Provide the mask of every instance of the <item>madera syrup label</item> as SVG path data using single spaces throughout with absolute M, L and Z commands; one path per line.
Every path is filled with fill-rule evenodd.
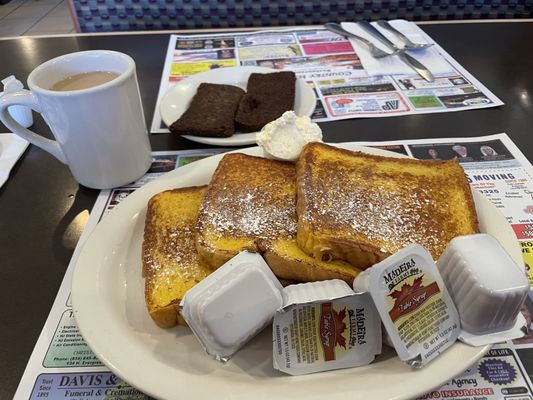
M 459 333 L 459 319 L 456 309 L 432 258 L 425 248 L 417 244 L 412 244 L 390 257 L 368 269 L 356 279 L 354 286 L 361 286 L 360 282 L 365 282 L 367 287 L 363 288 L 370 292 L 383 323 L 400 359 L 415 367 L 421 367 L 454 343 Z
M 346 339 L 345 337 L 346 325 L 345 321 L 346 317 L 346 307 L 338 312 L 334 310 L 331 302 L 321 304 L 321 312 L 319 322 L 319 336 L 324 356 L 324 361 L 330 361 L 335 359 L 335 347 L 338 346 L 346 349 Z
M 273 331 L 274 353 L 274 368 L 293 375 L 304 374 L 327 370 L 365 365 L 371 362 L 381 351 L 381 323 L 374 306 L 372 300 L 368 294 L 354 294 L 340 298 L 328 299 L 320 299 L 303 303 L 288 304 L 278 311 L 274 318 Z
M 415 278 L 412 284 L 404 283 L 399 290 L 395 290 L 388 295 L 394 299 L 393 307 L 389 312 L 390 319 L 394 322 L 400 318 L 414 312 L 425 303 L 429 301 L 435 295 L 439 294 L 440 292 L 437 282 L 432 282 L 425 286 L 422 283 L 424 275 Z

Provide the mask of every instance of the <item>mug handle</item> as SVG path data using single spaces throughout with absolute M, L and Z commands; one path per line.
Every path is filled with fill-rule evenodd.
M 40 107 L 36 98 L 30 91 L 24 89 L 16 92 L 5 94 L 0 97 L 0 119 L 7 128 L 24 139 L 50 153 L 63 163 L 67 165 L 67 161 L 65 155 L 57 141 L 48 139 L 42 136 L 37 134 L 30 130 L 25 128 L 12 118 L 8 111 L 8 107 L 15 105 L 27 106 L 40 114 Z

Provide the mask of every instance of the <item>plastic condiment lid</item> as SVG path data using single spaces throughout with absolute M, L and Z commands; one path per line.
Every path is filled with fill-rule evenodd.
M 10 93 L 22 90 L 25 86 L 19 80 L 15 79 L 17 78 L 13 75 L 7 77 L 1 81 L 4 86 L 4 92 L 6 93 Z
M 283 288 L 268 266 L 260 255 L 244 251 L 240 253 L 208 276 L 192 288 L 187 291 L 180 304 L 180 309 L 183 317 L 206 351 L 217 359 L 226 362 L 234 353 L 271 320 L 276 310 L 281 307 L 283 302 L 281 292 Z
M 354 280 L 354 289 L 358 291 L 367 289 L 371 295 L 386 330 L 400 359 L 414 367 L 421 367 L 454 343 L 459 334 L 460 328 L 458 313 L 430 254 L 425 248 L 417 244 L 412 244 L 370 268 Z
M 475 346 L 489 344 L 513 339 L 523 336 L 521 329 L 523 325 L 523 320 L 516 317 L 521 316 L 520 309 L 529 292 L 529 283 L 523 271 L 494 237 L 486 234 L 474 234 L 476 235 L 460 236 L 452 239 L 437 262 L 438 269 L 457 308 L 461 322 L 462 332 L 458 339 Z
M 9 113 L 13 119 L 21 125 L 26 128 L 30 127 L 33 123 L 33 118 L 32 111 L 29 107 L 20 105 L 13 105 L 8 108 Z M 14 75 L 11 75 L 1 81 L 4 86 L 5 91 L 0 93 L 0 97 L 6 94 L 20 91 L 24 89 L 23 83 L 16 79 Z
M 219 351 L 223 351 L 229 348 L 233 349 L 239 346 L 249 337 L 250 333 L 256 330 L 272 315 L 282 302 L 282 298 L 278 288 L 272 282 L 265 278 L 263 271 L 255 268 L 250 264 L 242 264 L 231 273 L 226 275 L 227 279 L 218 281 L 212 285 L 210 289 L 201 293 L 194 299 L 193 312 L 201 323 L 201 333 L 213 348 Z
M 338 279 L 332 279 L 330 280 L 294 284 L 285 287 L 282 292 L 283 298 L 283 307 L 284 307 L 294 304 L 303 304 L 311 302 L 328 301 L 347 296 L 353 295 L 355 293 L 352 289 L 345 281 Z

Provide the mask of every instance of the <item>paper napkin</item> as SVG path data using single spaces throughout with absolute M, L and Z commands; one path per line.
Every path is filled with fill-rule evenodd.
M 14 134 L 5 133 L 7 134 L 0 134 L 0 188 L 7 181 L 10 172 L 12 168 L 28 146 L 29 143 L 25 140 Z
M 366 46 L 355 39 L 350 39 L 351 43 L 360 59 L 365 70 L 369 76 L 386 75 L 412 74 L 415 72 L 396 56 L 385 57 L 378 59 L 372 57 Z M 434 74 L 440 74 L 453 72 L 453 68 L 439 52 L 435 45 L 425 49 L 411 50 L 407 52 L 418 60 Z M 390 20 L 390 24 L 406 36 L 415 43 L 431 43 L 432 41 L 415 23 L 404 20 Z M 342 27 L 348 31 L 369 40 L 383 51 L 392 52 L 377 39 L 373 37 L 355 23 L 348 22 L 342 22 Z M 371 24 L 399 47 L 403 47 L 402 42 L 392 33 L 387 30 L 380 27 L 375 23 Z

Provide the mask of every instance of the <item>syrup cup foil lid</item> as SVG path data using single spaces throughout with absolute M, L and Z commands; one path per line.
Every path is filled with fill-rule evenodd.
M 228 361 L 233 354 L 267 325 L 271 322 L 275 311 L 282 306 L 282 286 L 261 256 L 255 253 L 241 252 L 192 288 L 187 291 L 180 304 L 180 308 L 182 315 L 191 329 L 206 351 L 220 361 Z
M 452 239 L 437 262 L 438 268 L 457 308 L 460 317 L 462 331 L 459 339 L 468 344 L 476 346 L 489 344 L 518 338 L 523 336 L 522 328 L 526 323 L 520 311 L 529 291 L 529 282 L 523 270 L 517 266 L 511 257 L 494 237 L 486 234 L 460 236 Z
M 381 323 L 371 299 L 368 293 L 357 294 L 342 280 L 330 280 L 287 286 L 283 292 L 284 303 L 282 308 L 275 313 L 273 325 L 273 368 L 292 375 L 300 375 L 329 370 L 366 365 L 373 361 L 376 355 L 381 353 Z
M 458 313 L 430 254 L 422 245 L 412 244 L 361 273 L 354 281 L 354 291 L 359 292 L 369 291 L 385 328 L 400 359 L 415 368 L 420 368 L 436 357 L 455 342 L 460 332 L 460 325 Z

